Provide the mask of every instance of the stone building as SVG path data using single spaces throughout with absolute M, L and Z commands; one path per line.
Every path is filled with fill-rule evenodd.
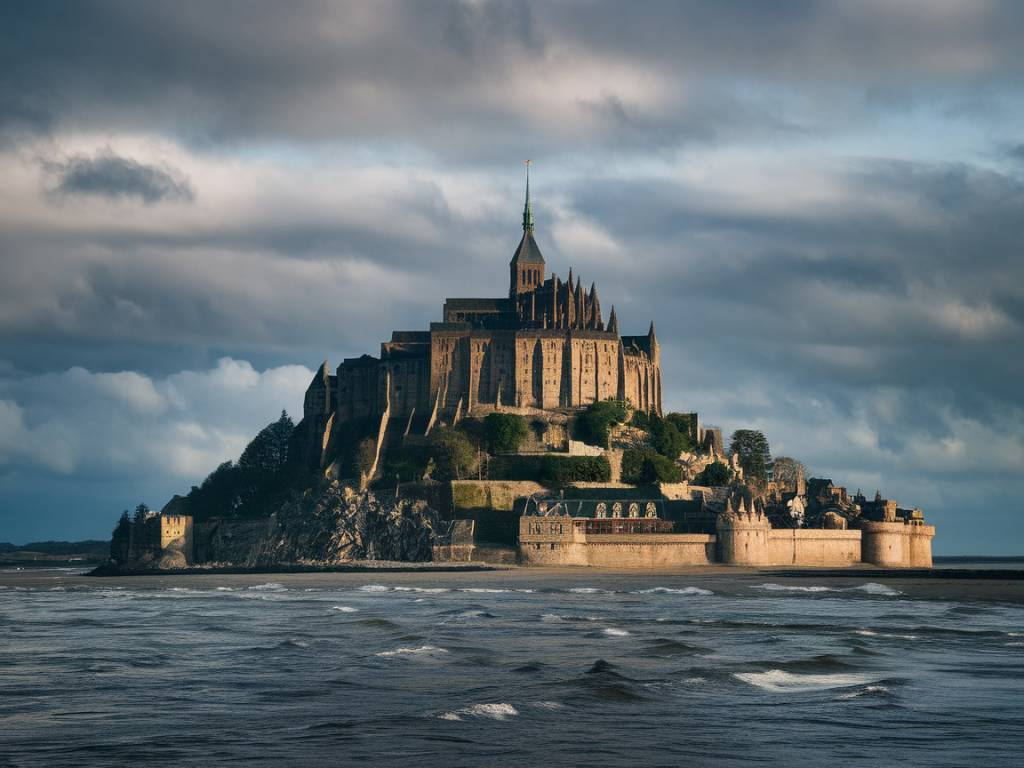
M 521 239 L 509 264 L 508 295 L 496 298 L 449 298 L 444 301 L 441 320 L 422 331 L 394 331 L 390 340 L 382 343 L 379 359 L 368 355 L 344 360 L 332 375 L 325 360 L 304 396 L 304 421 L 313 431 L 316 452 L 326 453 L 332 429 L 345 422 L 367 417 L 401 421 L 405 433 L 425 434 L 437 423 L 451 423 L 466 415 L 479 415 L 498 409 L 524 413 L 577 408 L 608 398 L 629 400 L 636 408 L 660 414 L 662 389 L 659 346 L 653 322 L 644 336 L 621 336 L 614 306 L 605 321 L 596 284 L 587 289 L 570 268 L 566 281 L 552 273 L 546 277 L 546 262 L 536 241 L 528 178 Z

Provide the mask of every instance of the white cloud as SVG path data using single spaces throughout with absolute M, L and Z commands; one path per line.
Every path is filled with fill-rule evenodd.
M 237 458 L 249 440 L 284 409 L 300 420 L 302 395 L 314 372 L 296 364 L 257 371 L 247 362 L 223 357 L 214 368 L 198 371 L 183 371 L 155 379 L 136 372 L 90 372 L 79 366 L 60 373 L 0 380 L 0 465 L 93 477 L 139 475 L 182 478 L 185 490 L 188 482 L 197 482 L 223 461 Z

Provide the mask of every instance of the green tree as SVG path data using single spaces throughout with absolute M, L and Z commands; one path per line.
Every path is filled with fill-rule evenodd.
M 681 478 L 681 470 L 675 462 L 664 456 L 652 450 L 643 448 L 629 448 L 624 451 L 621 466 L 621 476 L 623 482 L 639 485 L 663 482 L 668 483 L 680 482 Z
M 491 413 L 484 420 L 483 424 L 486 441 L 490 451 L 494 453 L 511 453 L 516 452 L 527 436 L 529 432 L 524 418 L 516 414 L 496 413 Z
M 435 476 L 439 479 L 455 479 L 459 480 L 470 475 L 475 468 L 477 459 L 476 452 L 472 443 L 463 431 L 449 427 L 440 429 L 433 435 L 430 445 L 432 458 L 435 465 Z
M 658 453 L 672 461 L 676 460 L 686 445 L 687 441 L 672 421 L 654 416 L 650 420 L 650 428 L 649 433 L 652 446 Z
M 279 419 L 263 428 L 244 450 L 238 461 L 238 466 L 244 470 L 252 470 L 275 473 L 281 470 L 288 462 L 289 450 L 289 442 L 295 426 L 287 412 L 283 410 Z
M 687 414 L 676 412 L 670 412 L 664 418 L 673 424 L 683 437 L 683 451 L 692 451 L 696 443 L 696 426 L 694 422 L 694 418 L 695 414 Z
M 616 424 L 624 423 L 628 416 L 627 408 L 624 402 L 610 399 L 590 404 L 576 419 L 574 423 L 574 433 L 576 438 L 591 445 L 608 448 L 609 444 L 611 428 Z
M 744 471 L 744 480 L 749 484 L 763 487 L 772 464 L 769 443 L 762 431 L 742 429 L 733 433 L 730 444 L 730 451 L 738 456 L 740 465 Z
M 630 425 L 645 432 L 649 431 L 650 427 L 650 415 L 645 411 L 637 409 L 633 414 L 630 420 Z
M 607 456 L 586 456 L 558 457 L 548 454 L 542 459 L 539 476 L 540 482 L 549 487 L 562 487 L 571 482 L 606 482 L 610 480 L 611 472 Z
M 732 470 L 725 464 L 721 462 L 715 461 L 705 467 L 694 479 L 694 484 L 697 485 L 711 487 L 718 487 L 727 485 L 731 482 L 733 474 Z

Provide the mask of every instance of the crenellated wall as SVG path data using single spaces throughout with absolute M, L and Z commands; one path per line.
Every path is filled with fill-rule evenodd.
M 886 567 L 932 567 L 931 543 L 935 533 L 935 526 L 897 522 L 879 522 L 866 520 L 859 523 L 862 536 L 862 561 Z

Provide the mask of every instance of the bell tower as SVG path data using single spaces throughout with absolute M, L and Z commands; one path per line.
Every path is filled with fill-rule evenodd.
M 544 283 L 545 261 L 533 237 L 534 221 L 529 186 L 529 171 L 532 161 L 526 160 L 526 191 L 522 222 L 523 236 L 510 263 L 510 281 L 509 298 L 514 299 L 520 294 L 533 291 Z

